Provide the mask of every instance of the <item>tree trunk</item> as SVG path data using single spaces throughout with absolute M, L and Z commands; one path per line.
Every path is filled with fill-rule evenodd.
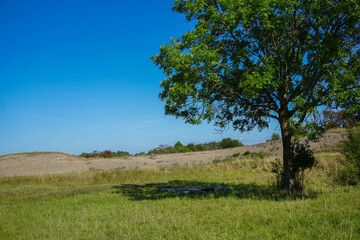
M 291 139 L 293 135 L 289 132 L 288 128 L 288 124 L 286 120 L 282 119 L 280 122 L 281 132 L 282 136 L 283 154 L 283 186 L 285 190 L 293 190 L 295 187 L 295 175 L 292 171 L 290 167 L 289 163 L 292 157 L 292 152 Z

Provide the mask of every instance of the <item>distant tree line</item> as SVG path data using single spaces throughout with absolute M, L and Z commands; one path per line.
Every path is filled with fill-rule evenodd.
M 125 151 L 121 151 L 113 152 L 109 150 L 101 151 L 97 151 L 95 150 L 91 153 L 86 153 L 84 152 L 79 155 L 80 157 L 87 158 L 111 158 L 120 157 L 129 156 L 130 154 L 130 153 Z
M 190 143 L 185 146 L 180 141 L 176 142 L 174 146 L 162 145 L 147 152 L 149 153 L 142 152 L 134 155 L 134 156 L 143 155 L 159 154 L 182 153 L 189 152 L 204 151 L 221 149 L 239 147 L 244 145 L 236 139 L 225 138 L 219 142 L 215 142 L 215 141 L 207 143 L 200 144 L 196 144 Z M 129 152 L 125 151 L 121 151 L 113 152 L 110 150 L 100 151 L 94 150 L 93 152 L 89 153 L 84 152 L 79 155 L 79 157 L 88 158 L 115 158 L 119 157 L 132 156 Z
M 349 115 L 346 114 L 345 110 L 336 111 L 328 110 L 323 110 L 319 116 L 317 122 L 324 126 L 326 130 L 334 128 L 340 128 L 351 127 L 355 126 L 356 123 L 360 121 L 360 113 Z
M 215 142 L 215 141 L 207 143 L 199 144 L 190 143 L 185 146 L 179 141 L 174 144 L 174 146 L 162 145 L 149 151 L 147 154 L 161 154 L 182 153 L 189 152 L 204 151 L 222 149 L 238 147 L 244 146 L 243 144 L 236 139 L 227 138 L 223 138 L 220 142 Z

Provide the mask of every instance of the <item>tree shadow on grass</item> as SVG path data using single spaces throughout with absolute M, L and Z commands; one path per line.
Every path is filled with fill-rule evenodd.
M 220 183 L 202 182 L 192 181 L 176 180 L 174 181 L 170 181 L 166 183 L 151 183 L 142 185 L 128 184 L 117 185 L 112 188 L 116 189 L 112 193 L 119 193 L 125 195 L 131 200 L 135 201 L 150 200 L 157 200 L 173 198 L 178 198 L 199 199 L 210 198 L 233 197 L 241 199 L 247 199 L 268 200 L 277 201 L 303 199 L 312 199 L 317 197 L 318 193 L 316 192 L 288 192 L 283 190 L 279 190 L 271 186 L 252 184 L 228 184 Z M 201 186 L 209 188 L 212 188 L 216 186 L 224 186 L 224 185 L 235 188 L 234 190 L 214 191 L 209 191 L 198 193 L 193 193 L 181 195 L 177 192 L 170 193 L 168 192 L 162 192 L 161 189 L 170 187 L 173 188 L 183 188 L 189 186 Z

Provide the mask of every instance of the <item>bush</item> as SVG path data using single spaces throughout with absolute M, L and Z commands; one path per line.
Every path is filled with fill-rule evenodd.
M 317 165 L 317 161 L 315 159 L 313 151 L 309 149 L 309 145 L 299 143 L 295 142 L 297 143 L 293 143 L 291 151 L 292 152 L 292 156 L 289 162 L 290 170 L 291 174 L 295 177 L 295 189 L 302 190 L 304 186 L 305 173 L 307 169 L 311 169 Z M 271 163 L 272 164 L 272 168 L 271 172 L 276 173 L 276 184 L 278 188 L 283 188 L 283 166 L 279 159 L 276 159 L 276 161 Z
M 175 143 L 174 148 L 177 149 L 182 148 L 185 146 L 179 141 Z
M 266 154 L 262 151 L 261 150 L 258 154 L 258 155 L 260 159 L 264 159 L 266 156 Z
M 271 141 L 275 141 L 280 140 L 280 135 L 276 133 L 274 133 L 273 135 L 272 133 L 271 140 Z
M 200 144 L 194 145 L 196 144 L 190 143 L 185 146 L 179 141 L 176 142 L 174 146 L 160 145 L 160 146 L 149 151 L 148 152 L 147 154 L 165 154 L 178 153 L 193 152 L 200 151 L 215 150 L 220 149 L 237 147 L 244 146 L 242 143 L 235 139 L 227 138 L 226 138 L 219 142 L 215 142 L 215 141 L 207 143 Z
M 259 159 L 264 159 L 267 155 L 266 153 L 262 151 L 258 152 L 252 152 L 247 150 L 247 151 L 243 153 L 243 156 L 249 156 L 255 159 L 261 158 Z
M 122 157 L 131 155 L 129 154 L 131 153 L 124 151 L 117 151 L 116 154 L 117 157 Z
M 359 174 L 358 169 L 356 165 L 352 163 L 345 163 L 340 169 L 337 177 L 336 180 L 339 184 L 346 185 L 356 185 L 359 183 L 359 179 L 358 174 Z
M 295 173 L 303 172 L 304 170 L 309 169 L 315 167 L 317 163 L 314 156 L 313 151 L 308 148 L 310 147 L 306 144 L 295 144 L 293 147 L 293 155 L 291 160 L 289 163 L 292 171 Z
M 179 141 L 177 142 L 176 142 L 174 146 L 175 152 L 181 153 L 190 152 L 192 151 L 186 147 Z
M 283 167 L 282 163 L 279 158 L 276 158 L 275 161 L 270 163 L 271 165 L 271 172 L 275 174 L 275 184 L 277 188 L 282 188 L 283 184 Z
M 220 149 L 222 148 L 221 143 L 219 143 L 214 141 L 212 142 L 211 142 L 203 144 L 204 150 L 215 150 Z
M 222 148 L 231 148 L 244 146 L 243 144 L 236 139 L 226 138 L 224 138 L 220 143 Z
M 245 151 L 243 155 L 246 156 L 253 154 L 251 152 L 247 150 L 248 151 Z
M 352 185 L 357 184 L 360 180 L 360 127 L 354 128 L 356 127 L 347 129 L 347 139 L 343 141 L 340 148 L 340 152 L 345 156 L 345 160 L 346 161 L 342 162 L 343 166 L 340 170 L 340 173 L 337 180 L 342 184 L 348 184 Z
M 186 145 L 186 148 L 190 149 L 188 150 L 195 152 L 193 151 L 197 151 L 197 147 L 192 143 L 188 143 L 190 144 Z
M 360 115 L 359 113 L 350 115 L 346 114 L 346 110 L 341 110 L 336 112 L 331 110 L 323 110 L 322 113 L 322 118 L 320 124 L 321 124 L 326 128 L 324 129 L 340 128 L 344 128 L 348 126 L 354 127 L 356 124 L 360 119 Z
M 100 152 L 96 150 L 91 153 L 82 153 L 79 155 L 80 157 L 89 158 L 97 158 L 95 157 L 102 158 L 109 158 L 118 157 L 129 156 L 130 154 L 130 153 L 123 151 L 111 152 L 113 151 L 107 150 Z
M 111 158 L 112 156 L 112 152 L 110 150 L 106 150 L 100 153 L 100 157 L 107 158 Z
M 79 156 L 81 157 L 88 158 L 95 157 L 95 155 L 91 153 L 83 153 Z

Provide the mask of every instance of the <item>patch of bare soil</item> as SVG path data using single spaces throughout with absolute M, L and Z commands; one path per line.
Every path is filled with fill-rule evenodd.
M 161 167 L 177 165 L 196 164 L 204 164 L 213 162 L 215 160 L 220 160 L 238 153 L 242 156 L 246 151 L 255 152 L 263 152 L 271 156 L 282 156 L 282 148 L 280 140 L 264 143 L 254 145 L 235 148 L 210 151 L 197 152 L 176 154 L 141 156 L 121 158 L 101 159 L 92 159 L 88 160 L 80 159 L 71 155 L 57 152 L 31 153 L 23 153 L 0 156 L 0 177 L 26 176 L 33 175 L 54 174 L 72 172 L 81 172 L 91 170 L 105 170 L 123 168 L 129 169 L 142 168 Z M 317 142 L 310 142 L 310 148 L 315 151 L 338 144 L 343 138 L 341 132 L 328 132 Z

